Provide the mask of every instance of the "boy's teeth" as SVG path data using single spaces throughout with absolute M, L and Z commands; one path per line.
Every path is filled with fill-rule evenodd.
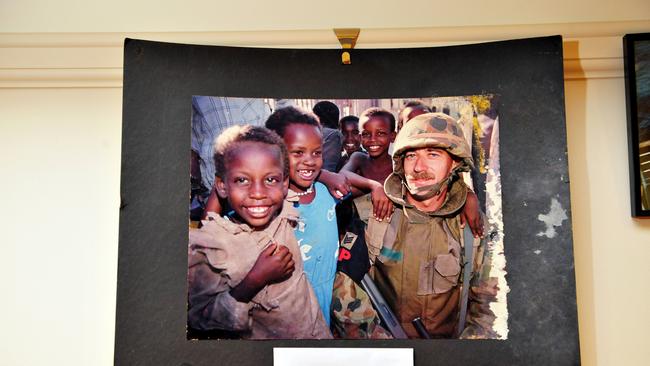
M 254 213 L 263 213 L 267 211 L 268 209 L 268 207 L 266 206 L 260 206 L 258 207 L 248 207 L 248 210 Z

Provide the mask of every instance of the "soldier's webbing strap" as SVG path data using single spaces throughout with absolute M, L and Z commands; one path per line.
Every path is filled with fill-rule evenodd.
M 470 282 L 472 276 L 473 258 L 473 244 L 474 238 L 469 225 L 466 225 L 463 232 L 464 250 L 464 254 L 463 258 L 464 262 L 462 290 L 460 300 L 460 309 L 458 325 L 456 331 L 456 337 L 460 337 L 464 329 L 467 316 L 468 306 L 468 301 Z

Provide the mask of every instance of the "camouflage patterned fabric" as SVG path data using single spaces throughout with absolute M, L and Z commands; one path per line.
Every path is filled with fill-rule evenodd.
M 332 327 L 335 338 L 356 339 L 391 339 L 392 337 L 379 323 L 380 321 L 377 312 L 375 311 L 367 294 L 358 284 L 345 274 L 337 271 L 334 283 L 332 307 Z
M 394 174 L 403 175 L 403 163 L 404 153 L 408 150 L 424 147 L 431 147 L 444 149 L 450 154 L 462 160 L 462 162 L 456 170 L 457 172 L 470 170 L 474 167 L 470 148 L 465 139 L 461 129 L 453 118 L 443 113 L 426 113 L 418 116 L 408 121 L 405 125 L 399 132 L 394 143 L 394 152 L 393 157 L 394 163 Z

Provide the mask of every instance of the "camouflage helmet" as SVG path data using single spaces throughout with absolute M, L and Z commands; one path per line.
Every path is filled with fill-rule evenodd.
M 394 163 L 394 172 L 399 175 L 403 175 L 403 161 L 405 152 L 409 150 L 425 147 L 430 147 L 443 149 L 449 153 L 453 157 L 460 159 L 462 163 L 454 170 L 459 171 L 470 171 L 473 167 L 473 162 L 469 146 L 460 127 L 453 118 L 443 113 L 426 113 L 409 120 L 399 132 L 395 140 L 393 157 Z

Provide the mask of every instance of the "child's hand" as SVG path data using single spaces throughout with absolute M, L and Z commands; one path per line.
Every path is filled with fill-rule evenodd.
M 340 200 L 351 192 L 350 183 L 347 177 L 341 174 L 330 172 L 326 170 L 322 170 L 318 180 L 326 186 L 333 197 Z
M 263 288 L 267 285 L 285 280 L 290 277 L 295 269 L 295 263 L 292 258 L 292 256 L 287 247 L 275 243 L 268 246 L 258 257 L 253 267 L 243 280 L 230 291 L 231 296 L 241 302 L 248 302 Z
M 264 286 L 276 282 L 280 282 L 290 276 L 293 272 L 295 268 L 295 263 L 292 258 L 291 254 L 286 246 L 280 245 L 273 243 L 266 248 L 259 256 L 253 267 L 249 273 L 249 275 L 256 277 L 259 283 Z
M 378 184 L 373 187 L 371 191 L 371 199 L 373 206 L 373 215 L 378 221 L 382 221 L 389 218 L 393 214 L 394 207 L 392 203 L 385 193 L 382 185 L 378 183 Z
M 475 193 L 469 190 L 467 195 L 466 202 L 463 208 L 463 210 L 460 216 L 461 224 L 461 228 L 464 228 L 466 223 L 468 223 L 473 234 L 477 238 L 479 237 L 484 238 L 484 233 L 483 220 L 480 214 L 479 205 L 478 199 Z

